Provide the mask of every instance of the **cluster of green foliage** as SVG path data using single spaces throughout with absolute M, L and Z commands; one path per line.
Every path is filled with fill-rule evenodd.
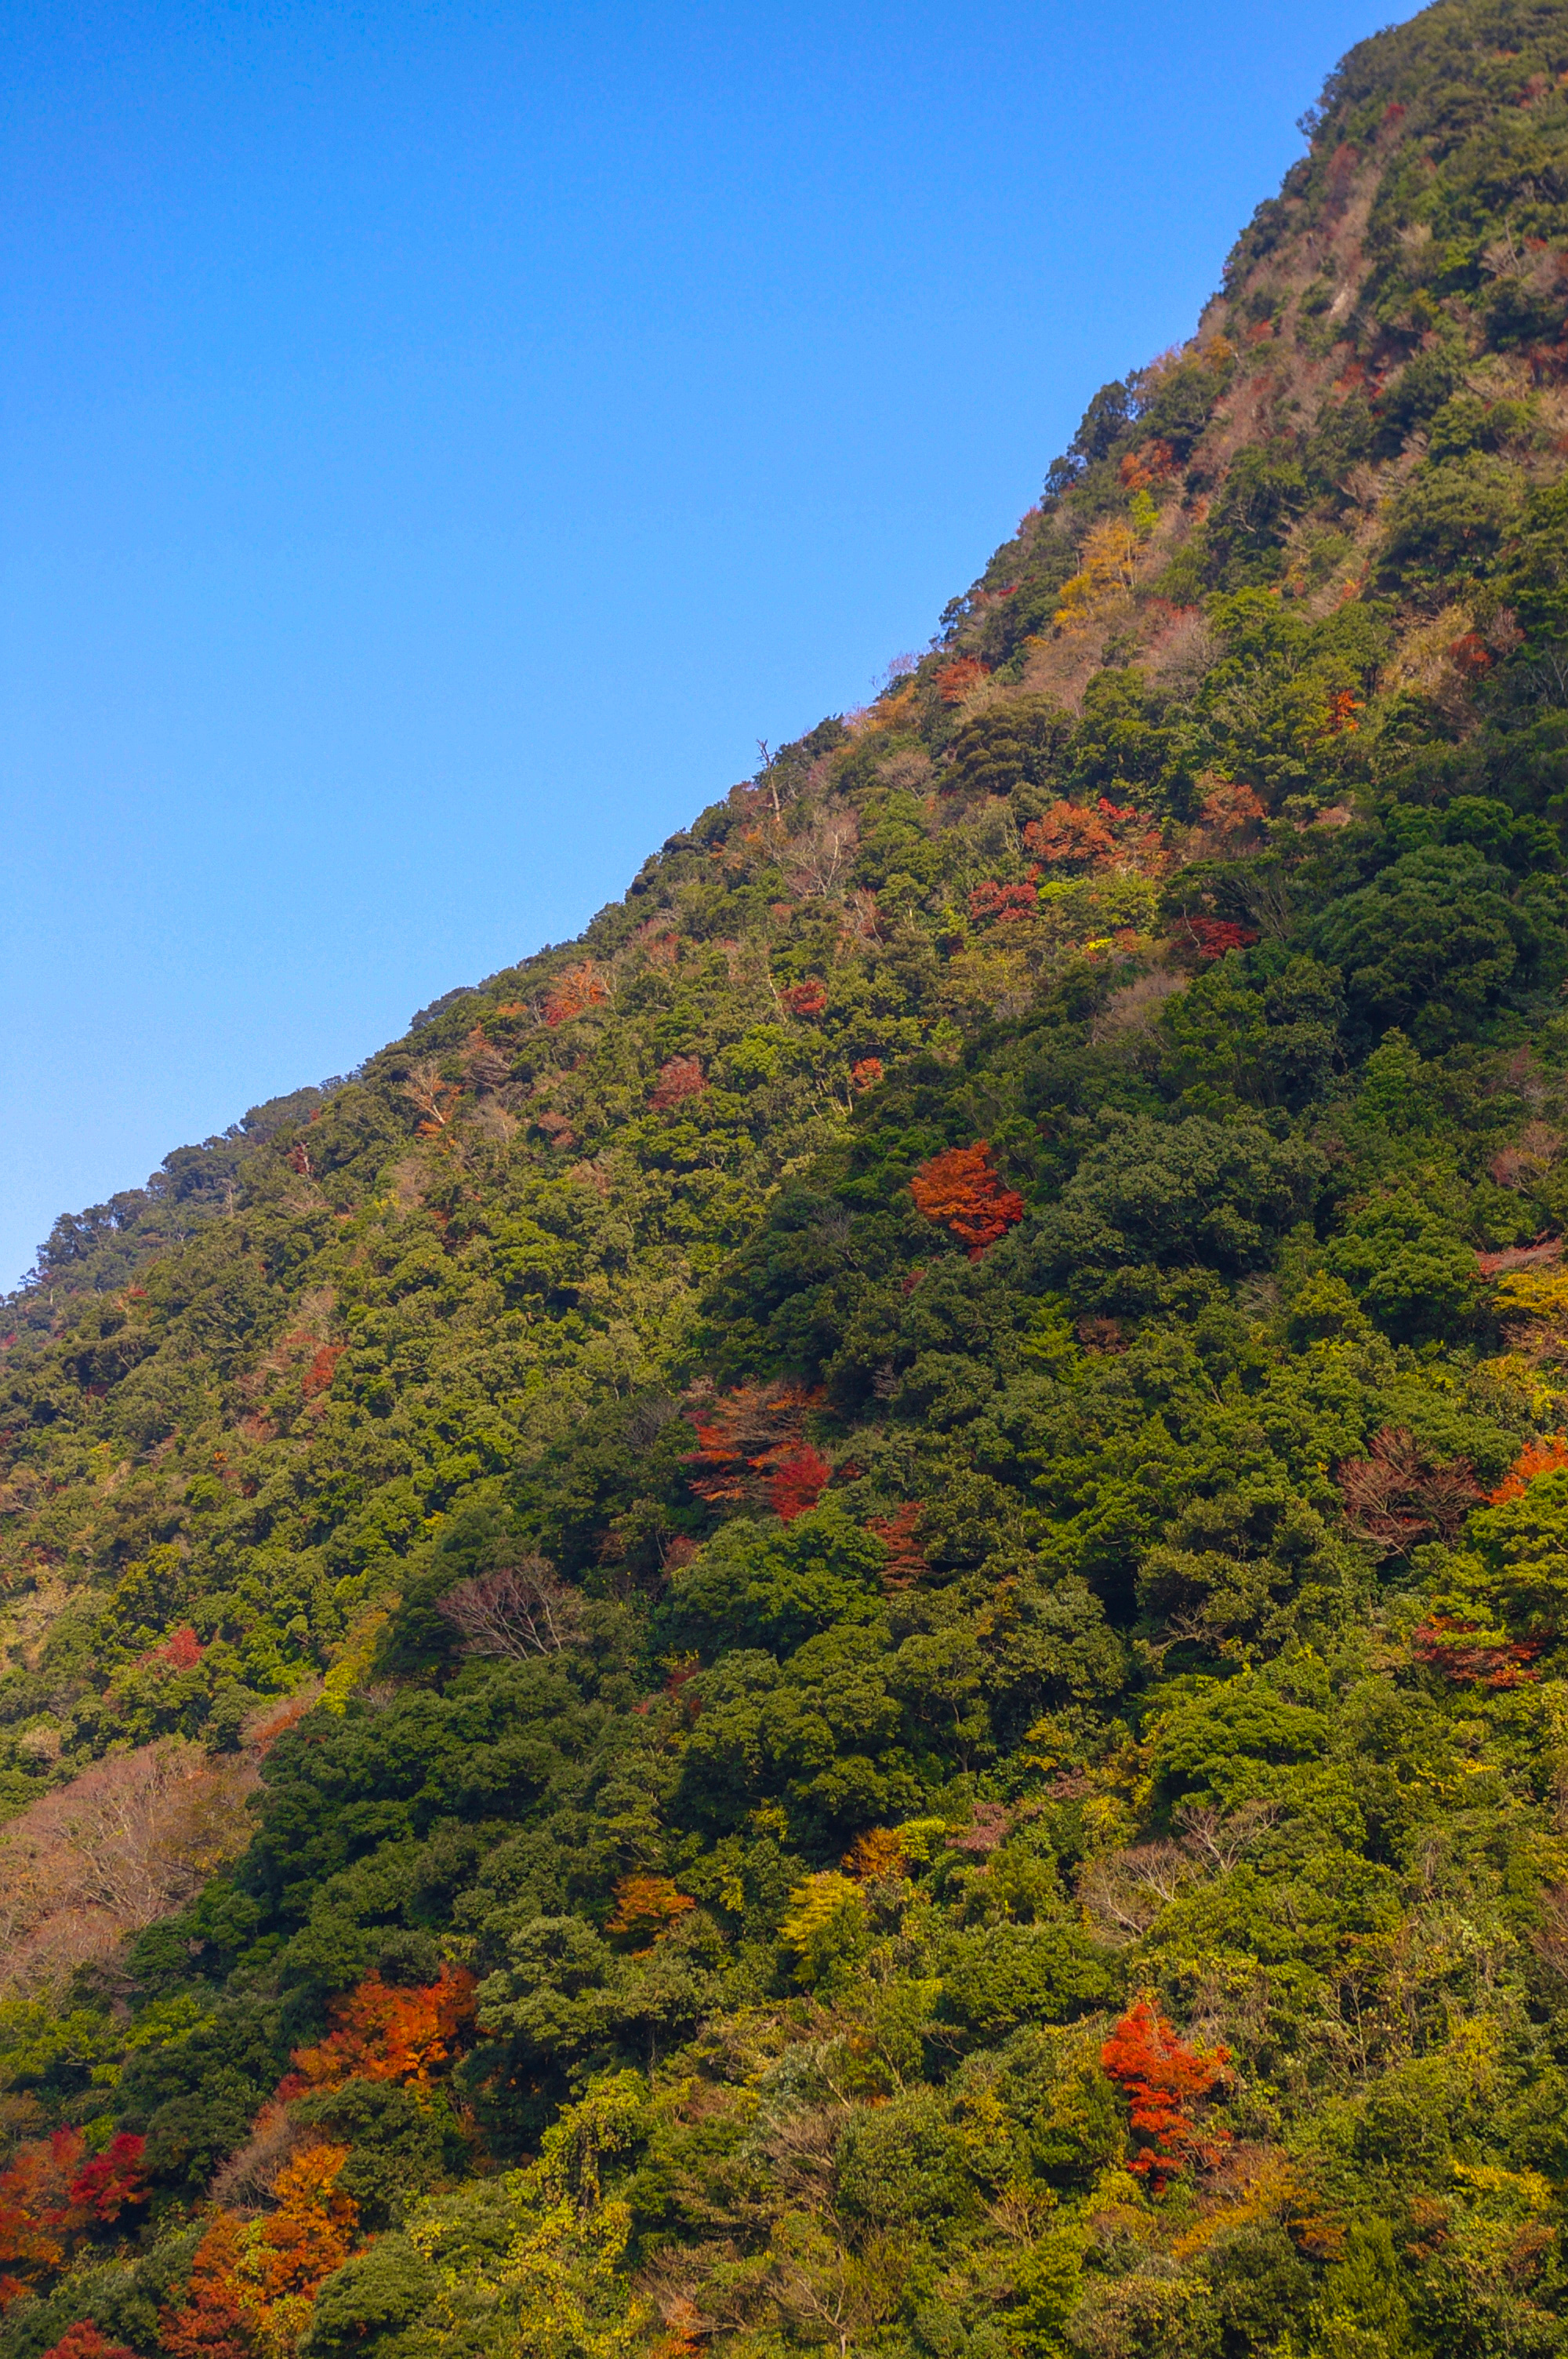
M 581 938 L 439 1001 L 351 1078 L 275 1104 L 51 1235 L 5 1343 L 0 1798 L 24 1832 L 151 1746 L 260 1767 L 254 1817 L 208 1873 L 0 2001 L 0 2246 L 24 2159 L 58 2128 L 143 2139 L 149 2193 L 0 2317 L 0 2359 L 38 2359 L 84 2320 L 136 2354 L 535 2354 L 876 2353 L 882 2359 L 1432 2359 L 1568 2350 L 1568 0 L 1444 0 L 1345 60 L 1280 197 L 1260 207 L 1192 345 L 1100 392 L 1020 531 L 866 712 L 827 721 L 673 838 Z M 1206 2093 L 1161 2170 L 1107 2040 L 1147 1996 Z M 512 1581 L 556 1618 L 498 1640 L 459 1610 Z M 981 1171 L 997 1215 L 982 1244 L 933 1207 Z

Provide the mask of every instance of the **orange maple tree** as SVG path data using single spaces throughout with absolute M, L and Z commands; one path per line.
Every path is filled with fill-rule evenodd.
M 1216 2161 L 1229 2134 L 1201 2129 L 1193 2109 L 1218 2082 L 1230 2056 L 1223 2048 L 1203 2052 L 1185 2043 L 1146 1995 L 1141 1995 L 1112 2030 L 1101 2049 L 1101 2065 L 1129 2103 L 1130 2128 L 1141 2142 L 1128 2164 L 1132 2173 L 1147 2179 L 1156 2196 L 1189 2165 Z
M 1164 865 L 1165 859 L 1158 822 L 1149 814 L 1100 797 L 1093 807 L 1058 800 L 1023 829 L 1023 843 L 1037 858 L 1050 864 L 1089 871 L 1133 865 L 1152 872 Z
M 632 1942 L 633 1955 L 645 1955 L 694 1908 L 697 1904 L 666 1876 L 638 1873 L 622 1877 L 615 1886 L 616 1908 L 606 1925 L 606 1932 Z
M 591 1006 L 609 998 L 609 982 L 590 959 L 562 971 L 549 986 L 544 999 L 544 1021 L 552 1028 L 582 1015 Z
M 39 2285 L 59 2270 L 95 2227 L 113 2224 L 125 2209 L 146 2201 L 143 2137 L 124 2133 L 117 2135 L 101 2155 L 91 2157 L 81 2130 L 61 2126 L 46 2140 L 23 2145 L 0 2177 L 0 2310 Z
M 319 2044 L 293 2051 L 294 2074 L 281 2087 L 279 2094 L 334 2087 L 352 2078 L 408 2082 L 426 2088 L 449 2063 L 475 2009 L 475 1978 L 465 1968 L 446 1966 L 435 1984 L 414 1986 L 389 1984 L 374 1971 L 351 1992 L 331 2002 L 332 2030 Z
M 958 703 L 988 676 L 988 667 L 976 658 L 961 657 L 946 665 L 936 675 L 937 690 L 945 703 Z
M 1568 1466 L 1568 1437 L 1559 1433 L 1533 1439 L 1525 1444 L 1502 1483 L 1488 1495 L 1490 1504 L 1498 1505 L 1521 1496 L 1531 1481 L 1540 1475 L 1559 1471 Z
M 809 978 L 801 983 L 784 988 L 779 995 L 782 1005 L 792 1014 L 804 1017 L 818 1016 L 827 1008 L 828 996 L 826 987 L 818 978 Z
M 1022 1194 L 1006 1187 L 990 1164 L 989 1142 L 982 1139 L 971 1147 L 949 1148 L 930 1158 L 916 1170 L 909 1183 L 918 1211 L 969 1248 L 970 1259 L 976 1259 L 1011 1227 L 1023 1219 L 1026 1208 Z
M 822 1395 L 795 1385 L 779 1384 L 744 1387 L 690 1412 L 700 1447 L 687 1456 L 690 1485 L 698 1497 L 711 1504 L 730 1506 L 771 1507 L 787 1520 L 814 1504 L 831 1473 L 828 1464 L 804 1438 L 805 1419 Z
M 174 2359 L 248 2359 L 255 2349 L 292 2350 L 307 2320 L 310 2302 L 326 2277 L 343 2265 L 356 2246 L 358 2207 L 338 2184 L 351 2148 L 321 2140 L 300 2150 L 283 2166 L 272 2183 L 276 2207 L 258 2226 L 225 2211 L 217 2213 L 195 2254 L 184 2304 L 159 2316 L 159 2346 Z
M 891 1592 L 908 1588 L 915 1584 L 927 1569 L 927 1560 L 914 1535 L 924 1509 L 924 1502 L 913 1501 L 901 1504 L 890 1516 L 868 1517 L 867 1528 L 884 1542 L 890 1552 L 879 1574 L 882 1588 Z

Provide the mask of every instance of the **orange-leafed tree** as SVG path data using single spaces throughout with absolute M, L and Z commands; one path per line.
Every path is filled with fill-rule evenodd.
M 547 988 L 544 1002 L 544 1020 L 551 1028 L 578 1017 L 592 1006 L 607 1000 L 610 995 L 609 980 L 590 959 L 563 970 Z
M 773 1480 L 789 1469 L 781 1495 L 795 1513 L 793 1502 L 820 1466 L 819 1492 L 831 1472 L 805 1440 L 805 1419 L 822 1396 L 797 1385 L 777 1384 L 745 1387 L 690 1410 L 699 1446 L 687 1459 L 690 1486 L 698 1497 L 718 1506 L 785 1509 L 773 1497 Z
M 252 2258 L 263 2316 L 282 2307 L 308 2301 L 321 2283 L 348 2258 L 354 2246 L 358 2217 L 357 2205 L 338 2185 L 351 2151 L 347 2146 L 323 2141 L 302 2149 L 283 2167 L 273 2185 L 278 2207 L 265 2221 Z
M 958 703 L 988 676 L 988 667 L 975 657 L 959 657 L 943 667 L 936 675 L 936 684 L 943 701 L 951 704 Z
M 1158 823 L 1148 814 L 1101 797 L 1093 807 L 1058 800 L 1024 828 L 1023 843 L 1035 857 L 1049 865 L 1086 873 L 1130 866 L 1152 873 L 1163 866 L 1165 861 Z
M 174 2359 L 250 2359 L 255 2349 L 259 2321 L 253 2288 L 241 2274 L 253 2238 L 247 2235 L 245 2223 L 226 2211 L 214 2217 L 194 2256 L 184 2304 L 159 2314 L 159 2346 Z
M 968 1247 L 973 1260 L 1024 1217 L 1025 1202 L 1017 1191 L 1006 1187 L 991 1165 L 989 1142 L 982 1139 L 971 1147 L 946 1149 L 920 1166 L 909 1182 L 916 1206 L 924 1215 Z
M 696 1902 L 667 1877 L 650 1874 L 631 1874 L 620 1879 L 615 1886 L 616 1907 L 606 1926 L 607 1933 L 630 1942 L 633 1955 L 645 1955 L 695 1908 Z
M 246 2223 L 229 2211 L 217 2213 L 195 2255 L 184 2304 L 160 2315 L 159 2346 L 174 2359 L 251 2359 L 254 2353 L 292 2352 L 308 2318 L 310 2303 L 325 2278 L 348 2260 L 357 2242 L 358 2207 L 339 2185 L 350 2147 L 320 2140 L 298 2151 L 280 2169 L 271 2187 L 276 2208 L 260 2222 Z
M 296 2087 L 326 2090 L 351 2079 L 403 2082 L 425 2088 L 451 2063 L 475 2009 L 475 1979 L 465 1968 L 447 1966 L 434 1984 L 416 1986 L 390 1984 L 373 1972 L 351 1993 L 331 2002 L 332 2030 L 321 2043 L 295 2051 L 292 2060 Z
M 1568 1436 L 1558 1433 L 1534 1439 L 1525 1444 L 1502 1483 L 1489 1495 L 1489 1504 L 1499 1505 L 1522 1496 L 1530 1483 L 1541 1475 L 1558 1472 L 1568 1466 Z
M 827 1006 L 828 995 L 825 985 L 819 978 L 808 978 L 801 983 L 784 987 L 779 994 L 780 1002 L 788 1012 L 800 1017 L 814 1017 L 823 1013 Z
M 1141 1995 L 1112 2030 L 1101 2049 L 1101 2066 L 1129 2103 L 1130 2125 L 1139 2143 L 1128 2167 L 1146 2180 L 1156 2196 L 1187 2167 L 1217 2161 L 1228 2133 L 1200 2125 L 1195 2109 L 1220 2080 L 1229 2059 L 1227 2049 L 1199 2050 L 1184 2042 L 1147 1995 Z
M 917 1583 L 927 1569 L 927 1559 L 915 1535 L 924 1509 L 923 1501 L 903 1502 L 890 1516 L 868 1517 L 867 1528 L 884 1542 L 889 1553 L 880 1573 L 881 1587 L 890 1592 L 906 1589 Z
M 47 2282 L 97 2228 L 114 2223 L 123 2212 L 146 2201 L 143 2138 L 122 2132 L 99 2157 L 90 2157 L 82 2132 L 73 2127 L 60 2127 L 47 2139 L 23 2145 L 0 2177 L 0 2309 Z

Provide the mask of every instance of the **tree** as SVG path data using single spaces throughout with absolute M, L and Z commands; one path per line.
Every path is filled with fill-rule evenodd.
M 545 1024 L 553 1028 L 578 1017 L 593 1006 L 606 1001 L 610 995 L 610 981 L 590 958 L 566 968 L 554 978 L 546 993 L 543 1007 Z
M 319 2045 L 296 2050 L 291 2058 L 297 2086 L 313 2090 L 332 2088 L 350 2079 L 406 2082 L 424 2089 L 449 2067 L 475 2009 L 475 1981 L 465 1967 L 444 1966 L 436 1984 L 411 1987 L 388 1984 L 375 1972 L 351 1992 L 330 2003 L 333 2029 Z
M 688 1056 L 677 1056 L 667 1060 L 661 1068 L 649 1101 L 651 1110 L 662 1112 L 685 1100 L 703 1093 L 708 1088 L 699 1059 Z
M 1228 2133 L 1201 2128 L 1193 2109 L 1219 2082 L 1229 2058 L 1227 2049 L 1198 2050 L 1184 2043 L 1147 1996 L 1141 1995 L 1117 2024 L 1100 2049 L 1102 2067 L 1128 2101 L 1130 2127 L 1141 2143 L 1128 2164 L 1134 2174 L 1146 2179 L 1157 2197 L 1174 2178 L 1195 2163 L 1211 2164 L 1218 2158 Z
M 982 1139 L 971 1147 L 949 1148 L 932 1158 L 916 1170 L 909 1183 L 918 1211 L 969 1248 L 970 1259 L 975 1259 L 1024 1217 L 1026 1208 L 1022 1194 L 1005 1186 L 990 1164 L 989 1142 Z
M 1423 1456 L 1406 1429 L 1384 1426 L 1374 1435 L 1366 1458 L 1343 1461 L 1335 1475 L 1353 1530 L 1383 1555 L 1403 1555 L 1418 1543 L 1434 1536 L 1451 1541 L 1483 1495 L 1469 1460 L 1461 1458 L 1434 1463 Z
M 464 1655 L 517 1660 L 549 1655 L 582 1638 L 583 1625 L 581 1597 L 557 1580 L 552 1568 L 544 1558 L 530 1556 L 456 1582 L 435 1600 L 435 1611 L 461 1635 Z

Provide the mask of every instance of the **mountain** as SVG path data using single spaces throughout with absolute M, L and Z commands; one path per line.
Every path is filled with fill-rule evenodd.
M 1247 228 L 1192 342 L 1098 391 L 1019 530 L 865 711 L 830 717 L 673 837 L 579 939 L 440 1000 L 354 1075 L 260 1108 L 128 1193 L 58 1224 L 4 1321 L 0 2359 L 1512 2359 L 1568 2347 L 1568 0 L 1449 0 L 1352 49 L 1306 125 L 1311 147 Z

